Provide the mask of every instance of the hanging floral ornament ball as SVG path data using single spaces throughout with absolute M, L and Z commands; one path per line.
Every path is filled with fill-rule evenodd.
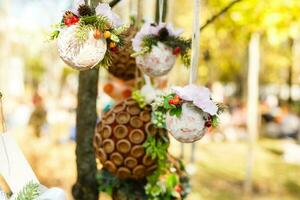
M 191 40 L 187 40 L 181 37 L 182 30 L 175 30 L 171 24 L 162 23 L 158 24 L 152 24 L 146 23 L 136 35 L 133 40 L 133 50 L 136 52 L 132 55 L 137 58 L 136 59 L 137 66 L 147 75 L 153 77 L 162 76 L 166 74 L 171 70 L 174 65 L 176 61 L 177 56 L 181 56 L 183 63 L 188 66 L 190 60 L 190 56 L 189 52 L 191 44 Z
M 173 87 L 171 93 L 164 95 L 159 96 L 152 104 L 153 110 L 154 110 L 152 118 L 153 123 L 158 127 L 166 127 L 173 137 L 177 140 L 184 143 L 189 143 L 194 142 L 202 138 L 210 127 L 217 126 L 218 122 L 218 116 L 222 111 L 223 109 L 220 104 L 218 104 L 212 101 L 209 89 L 204 87 L 197 86 L 193 84 L 191 84 L 184 87 Z
M 191 103 L 183 103 L 182 106 L 182 112 L 180 116 L 178 117 L 175 115 L 170 115 L 170 113 L 167 114 L 166 119 L 166 125 L 168 129 L 168 130 L 172 135 L 172 136 L 178 140 L 178 141 L 187 143 L 196 141 L 200 139 L 204 136 L 207 131 L 209 127 L 207 124 L 207 120 L 208 121 L 210 116 L 206 113 L 204 112 L 200 109 L 196 107 Z
M 84 70 L 93 68 L 96 65 L 103 59 L 106 53 L 107 47 L 106 40 L 102 39 L 98 40 L 94 38 L 93 33 L 94 31 L 92 30 L 87 33 L 87 37 L 85 42 L 80 42 L 77 37 L 78 26 L 75 25 L 69 28 L 63 29 L 58 37 L 57 44 L 58 52 L 62 60 L 67 64 L 73 68 L 80 70 Z
M 71 67 L 78 70 L 87 70 L 92 68 L 99 64 L 101 66 L 108 67 L 111 63 L 111 53 L 114 52 L 121 47 L 122 34 L 128 27 L 121 24 L 119 16 L 112 12 L 108 4 L 100 4 L 94 9 L 84 4 L 84 0 L 82 4 L 78 4 L 74 10 L 65 12 L 61 23 L 57 25 L 51 36 L 51 39 L 57 39 L 57 46 L 59 55 L 63 61 Z
M 172 68 L 174 65 L 176 61 L 176 56 L 172 54 L 172 49 L 160 42 L 156 45 L 157 46 L 152 47 L 151 53 L 143 55 L 144 56 L 138 56 L 136 59 L 137 64 L 142 71 L 146 74 L 153 77 L 160 76 L 167 74 Z
M 145 149 L 144 144 L 150 136 L 154 136 L 157 134 L 167 135 L 166 129 L 160 128 L 155 128 L 151 121 L 151 105 L 146 105 L 140 106 L 136 100 L 130 98 L 119 103 L 104 115 L 102 119 L 97 125 L 94 141 L 95 150 L 97 157 L 102 164 L 103 168 L 122 179 L 141 179 L 152 173 L 157 167 L 156 160 L 153 160 L 152 157 L 147 154 Z

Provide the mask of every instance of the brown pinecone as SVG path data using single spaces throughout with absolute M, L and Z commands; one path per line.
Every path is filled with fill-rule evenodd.
M 68 19 L 74 17 L 72 16 L 76 16 L 70 11 L 66 11 L 64 14 L 63 19 Z
M 159 30 L 158 35 L 159 35 L 159 39 L 160 41 L 164 41 L 169 35 L 169 33 L 167 29 L 168 28 L 163 27 L 165 28 L 161 28 L 163 29 Z
M 87 5 L 83 4 L 84 5 L 80 5 L 78 9 L 78 12 L 80 16 L 92 16 L 94 13 L 91 8 Z
M 135 78 L 136 74 L 136 69 L 137 69 L 136 65 L 135 58 L 134 58 L 130 56 L 133 52 L 132 47 L 132 43 L 131 41 L 137 32 L 137 29 L 133 26 L 131 26 L 124 34 L 125 36 L 124 41 L 125 39 L 125 43 L 122 49 L 115 53 L 112 53 L 112 64 L 109 68 L 108 70 L 111 74 L 120 79 L 125 80 L 130 80 Z
M 102 164 L 104 168 L 122 179 L 141 179 L 152 173 L 157 167 L 156 161 L 151 159 L 152 158 L 146 155 L 143 145 L 149 135 L 154 135 L 159 132 L 161 134 L 167 134 L 166 129 L 157 129 L 151 122 L 151 105 L 145 107 L 142 110 L 134 99 L 130 98 L 119 103 L 103 116 L 102 121 L 97 124 L 94 140 L 94 144 L 96 155 Z

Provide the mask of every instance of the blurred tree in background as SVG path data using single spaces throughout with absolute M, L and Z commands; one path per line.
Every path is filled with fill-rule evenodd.
M 210 83 L 216 81 L 220 81 L 224 83 L 233 82 L 238 84 L 244 82 L 247 71 L 247 49 L 251 33 L 257 32 L 261 34 L 262 63 L 261 74 L 261 84 L 268 84 L 272 83 L 279 84 L 287 83 L 289 78 L 289 68 L 295 64 L 292 61 L 292 49 L 290 44 L 290 40 L 296 41 L 299 37 L 300 23 L 299 13 L 300 5 L 300 1 L 294 0 L 269 0 L 265 1 L 251 0 L 242 0 L 211 24 L 202 32 L 201 43 L 202 52 L 201 65 L 199 72 L 200 80 L 204 83 Z M 174 10 L 179 11 L 173 14 L 175 24 L 180 27 L 184 27 L 187 30 L 191 30 L 192 24 L 192 14 L 193 4 L 187 4 L 185 0 L 174 1 Z M 227 0 L 212 0 L 208 1 L 203 1 L 202 18 L 203 23 L 231 1 Z M 293 83 L 299 83 L 299 69 L 294 69 L 292 75 Z

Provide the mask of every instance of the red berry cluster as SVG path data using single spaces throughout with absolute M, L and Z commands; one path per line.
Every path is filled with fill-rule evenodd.
M 182 186 L 179 184 L 178 183 L 175 187 L 176 192 L 181 193 L 182 191 Z
M 168 101 L 170 105 L 177 105 L 181 104 L 181 100 L 179 96 L 177 95 L 175 95 L 173 99 L 171 99 Z
M 76 24 L 79 20 L 79 17 L 78 17 L 71 12 L 69 11 L 67 11 L 64 16 L 64 24 L 69 27 L 72 25 Z
M 212 118 L 210 115 L 205 123 L 205 125 L 208 129 L 209 128 L 212 126 Z
M 177 56 L 178 55 L 181 53 L 181 48 L 179 47 L 177 47 L 173 49 L 173 55 Z

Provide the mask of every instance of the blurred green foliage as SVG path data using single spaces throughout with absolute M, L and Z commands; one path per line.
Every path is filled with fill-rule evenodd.
M 245 157 L 247 150 L 246 144 L 242 143 L 215 143 L 200 144 L 198 153 L 199 159 L 196 163 L 199 172 L 191 179 L 193 187 L 192 193 L 187 200 L 201 199 L 218 200 L 239 200 L 248 199 L 243 192 L 243 186 L 245 174 Z M 300 185 L 300 166 L 285 163 L 282 156 L 283 150 L 283 144 L 281 140 L 261 139 L 255 149 L 254 182 L 254 192 L 251 199 L 264 200 L 295 200 L 299 199 Z
M 34 57 L 30 57 L 26 59 L 25 66 L 25 73 L 26 81 L 31 84 L 35 84 L 39 83 L 42 79 L 45 72 L 46 72 L 46 68 L 44 64 L 42 59 L 40 57 L 36 56 Z
M 261 84 L 274 83 L 286 83 L 288 76 L 288 69 L 292 62 L 292 53 L 290 44 L 290 40 L 295 40 L 299 38 L 300 24 L 300 0 L 267 0 L 263 1 L 255 0 L 243 0 L 228 11 L 202 31 L 201 40 L 201 51 L 203 52 L 199 74 L 200 79 L 205 83 L 212 82 L 218 80 L 224 82 L 235 82 L 239 83 L 245 79 L 247 70 L 248 45 L 251 34 L 257 32 L 261 34 Z M 187 35 L 191 35 L 193 12 L 193 4 L 183 0 L 174 1 L 174 21 L 176 26 L 183 27 L 188 31 Z M 201 12 L 202 24 L 208 19 L 233 0 L 204 0 Z M 299 69 L 293 71 L 294 83 L 299 83 Z

